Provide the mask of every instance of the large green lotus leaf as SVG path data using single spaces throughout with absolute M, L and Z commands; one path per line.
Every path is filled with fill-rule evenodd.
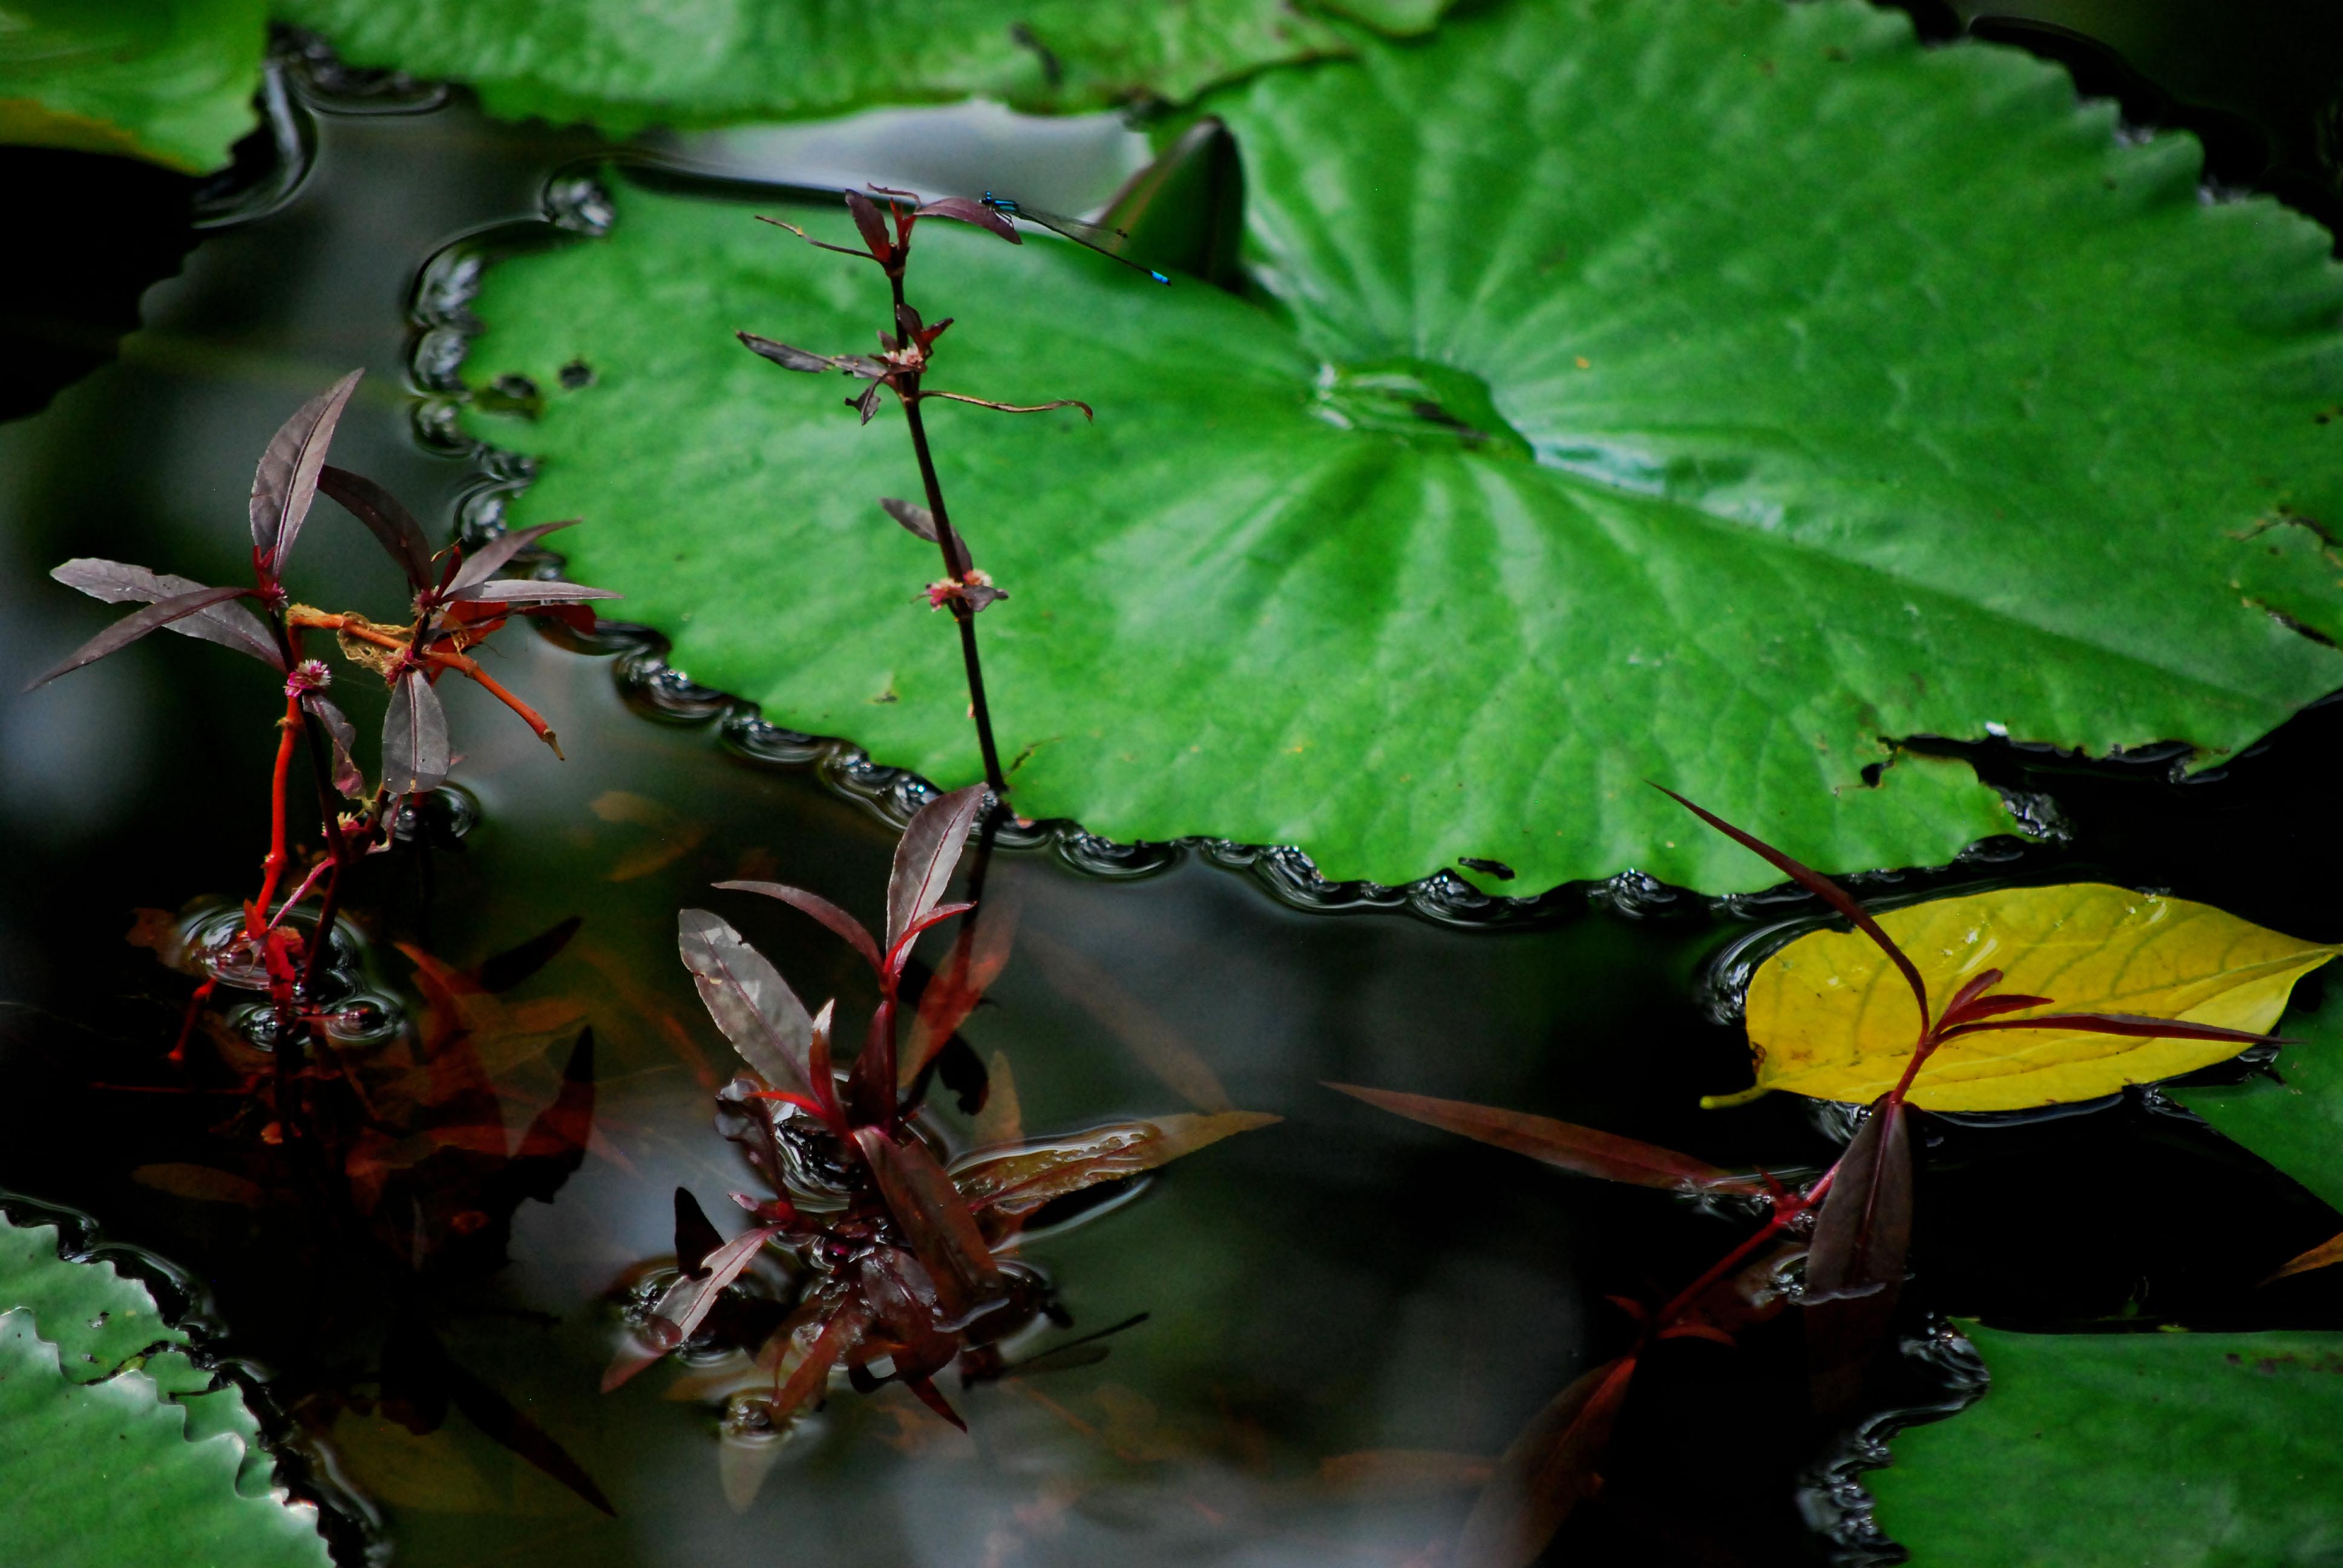
M 832 113 L 873 104 L 985 95 L 1027 110 L 1088 110 L 1146 97 L 1184 101 L 1212 84 L 1277 63 L 1348 51 L 1353 39 L 1324 15 L 1335 9 L 1395 33 L 1432 27 L 1445 0 L 672 0 L 652 6 L 637 0 L 273 0 L 279 17 L 321 33 L 347 61 L 474 84 L 492 114 L 590 122 L 619 134 L 654 124 L 687 126 Z
M 930 406 L 944 487 L 980 559 L 1014 596 L 981 621 L 997 717 L 1021 808 L 1123 839 L 1202 833 L 1304 846 L 1331 877 L 1405 881 L 1462 855 L 1513 865 L 1516 893 L 1634 867 L 1707 890 L 1755 886 L 1777 875 L 1644 785 L 1664 781 L 1826 869 L 1935 862 L 2009 821 L 1966 769 L 1892 758 L 1882 737 L 2009 735 L 2098 749 L 2171 737 L 2232 749 L 2343 680 L 2343 654 L 2283 622 L 2343 635 L 2338 569 L 2314 519 L 2341 511 L 2342 291 L 2321 232 L 2268 202 L 2202 203 L 2193 142 L 2118 145 L 2110 108 L 2078 109 L 2061 71 L 1996 47 L 1918 48 L 1902 17 L 1861 5 L 1548 0 L 1449 22 L 1428 45 L 1366 45 L 1359 61 L 1276 71 L 1207 102 L 1240 138 L 1258 304 L 1183 280 L 1169 289 L 1043 236 L 1019 247 L 941 222 L 921 226 L 910 294 L 930 317 L 958 317 L 930 384 L 1014 402 L 1082 397 L 1099 422 Z M 523 373 L 544 393 L 538 415 L 473 413 L 475 433 L 544 459 L 519 519 L 588 518 L 568 547 L 583 578 L 621 588 L 694 677 L 762 702 L 775 722 L 849 737 L 944 784 L 977 776 L 953 636 L 910 600 L 934 554 L 884 520 L 876 498 L 920 492 L 895 416 L 858 429 L 836 382 L 785 374 L 735 346 L 734 327 L 830 352 L 870 349 L 886 299 L 877 268 L 802 246 L 731 205 L 625 189 L 612 236 L 490 270 L 471 382 Z M 558 372 L 581 358 L 596 378 L 568 390 Z
M 266 42 L 266 0 L 7 0 L 0 7 L 0 143 L 45 146 L 140 157 L 194 174 L 226 166 L 233 144 L 258 124 L 254 101 Z
M 2331 1206 L 2343 1210 L 2343 988 L 2338 988 L 2314 1015 L 2286 1020 L 2280 1030 L 2292 1042 L 2282 1048 L 2275 1068 L 2283 1082 L 2261 1076 L 2236 1085 L 2177 1090 L 2171 1094 L 2218 1130 L 2288 1173 Z
M 273 1492 L 255 1420 L 232 1385 L 213 1390 L 214 1376 L 167 1347 L 186 1338 L 164 1323 L 148 1291 L 106 1262 L 61 1261 L 54 1226 L 16 1227 L 0 1221 L 0 1483 L 8 1503 L 0 1512 L 0 1562 L 52 1568 L 119 1568 L 131 1563 L 184 1563 L 188 1568 L 326 1568 L 330 1562 L 313 1509 L 285 1505 Z
M 1992 1381 L 1979 1402 L 1948 1420 L 1907 1430 L 1892 1441 L 1893 1465 L 1868 1477 L 1880 1526 L 1928 1568 L 2328 1568 L 2343 1547 L 2343 1334 L 2291 1332 L 2240 1333 L 2025 1334 L 1971 1329 Z

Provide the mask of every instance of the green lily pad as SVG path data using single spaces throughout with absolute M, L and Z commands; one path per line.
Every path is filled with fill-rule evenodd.
M 1275 63 L 1349 52 L 1353 36 L 1328 15 L 1340 12 L 1394 33 L 1431 28 L 1447 0 L 1189 0 L 1184 4 L 1101 5 L 1081 0 L 729 0 L 717 4 L 648 6 L 636 0 L 274 0 L 278 17 L 322 34 L 348 63 L 462 80 L 478 87 L 486 108 L 498 116 L 589 122 L 619 135 L 650 125 L 693 126 L 835 113 L 875 104 L 987 96 L 1025 110 L 1071 111 L 1152 98 L 1184 101 L 1212 85 Z
M 1905 1431 L 1892 1442 L 1893 1465 L 1868 1477 L 1880 1526 L 1929 1568 L 2324 1568 L 2343 1547 L 2343 1335 L 2326 1333 L 2025 1334 L 1969 1329 L 1993 1380 L 1978 1402 L 1950 1419 Z
M 2007 735 L 2098 750 L 2167 738 L 2232 750 L 2343 681 L 2343 572 L 2320 518 L 2343 516 L 2343 282 L 2318 229 L 2268 202 L 2203 203 L 2193 141 L 2118 144 L 2111 107 L 2078 107 L 2061 71 L 1995 46 L 1917 47 L 1903 17 L 1858 4 L 1518 0 L 1350 62 L 1276 70 L 1206 101 L 1239 138 L 1257 301 L 1182 280 L 1169 288 L 1038 234 L 1020 248 L 941 221 L 921 226 L 910 296 L 930 318 L 955 316 L 930 385 L 1016 403 L 1083 397 L 1099 420 L 930 406 L 944 488 L 982 564 L 1013 597 L 980 622 L 995 713 L 1019 807 L 1123 839 L 1200 833 L 1305 847 L 1328 876 L 1404 882 L 1464 855 L 1509 863 L 1516 894 L 1634 868 L 1707 890 L 1762 886 L 1777 875 L 1644 785 L 1664 781 L 1826 869 L 1937 862 L 2010 820 L 1966 768 L 1896 755 L 1882 737 Z M 946 786 L 979 777 L 953 636 L 913 599 L 936 560 L 875 506 L 920 485 L 894 414 L 858 429 L 837 381 L 787 375 L 732 342 L 741 327 L 826 353 L 870 349 L 887 298 L 878 269 L 802 246 L 732 205 L 622 187 L 610 236 L 490 269 L 468 378 L 525 375 L 543 394 L 527 414 L 471 411 L 472 432 L 543 460 L 516 520 L 588 519 L 566 544 L 582 579 L 619 588 L 694 678 L 759 701 L 776 723 L 847 737 Z M 850 244 L 844 218 L 793 215 Z
M 0 1512 L 0 1562 L 53 1568 L 116 1568 L 133 1563 L 183 1563 L 190 1568 L 327 1568 L 330 1562 L 312 1507 L 284 1503 L 274 1491 L 256 1422 L 237 1392 L 169 1346 L 186 1343 L 186 1335 L 165 1323 L 145 1286 L 117 1274 L 110 1263 L 61 1261 L 55 1226 L 15 1227 L 0 1221 L 0 1480 L 9 1502 Z
M 233 144 L 258 125 L 254 101 L 266 44 L 266 0 L 11 0 L 0 15 L 0 143 L 53 146 L 138 157 L 198 175 L 226 166 Z
M 2331 1206 L 2343 1210 L 2343 989 L 2329 995 L 2317 1013 L 2284 1020 L 2279 1031 L 2295 1042 L 2282 1048 L 2275 1068 L 2283 1082 L 2258 1077 L 2239 1084 L 2172 1091 L 2172 1095 L 2226 1135 L 2278 1167 Z

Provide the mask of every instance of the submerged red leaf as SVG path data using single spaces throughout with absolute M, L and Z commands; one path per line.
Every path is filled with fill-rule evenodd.
M 1761 1181 L 1735 1174 L 1665 1148 L 1539 1116 L 1470 1103 L 1339 1083 L 1324 1086 L 1409 1119 L 1520 1153 L 1562 1168 L 1602 1179 L 1674 1191 L 1709 1191 L 1760 1194 L 1767 1190 Z
M 876 1128 L 858 1128 L 855 1139 L 904 1238 L 934 1282 L 940 1312 L 955 1326 L 1007 1293 L 1001 1276 L 969 1206 L 945 1171 L 916 1139 L 891 1140 Z
M 908 1043 L 899 1068 L 899 1087 L 908 1089 L 979 1006 L 986 991 L 1006 966 L 1016 927 L 1016 905 L 995 893 L 959 932 L 947 962 L 922 990 Z
M 1588 1371 L 1557 1395 L 1531 1422 L 1503 1453 L 1467 1522 L 1453 1559 L 1454 1568 L 1523 1568 L 1537 1558 L 1575 1506 L 1599 1488 L 1598 1470 L 1637 1363 L 1632 1354 L 1606 1362 Z

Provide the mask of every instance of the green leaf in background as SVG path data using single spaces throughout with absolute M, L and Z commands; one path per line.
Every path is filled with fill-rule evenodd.
M 254 100 L 266 44 L 266 0 L 0 0 L 0 144 L 45 146 L 137 157 L 197 175 L 226 166 L 233 144 L 258 124 Z
M 256 1422 L 232 1384 L 213 1390 L 214 1376 L 166 1345 L 186 1343 L 186 1334 L 165 1324 L 146 1288 L 106 1263 L 60 1261 L 56 1228 L 0 1223 L 0 1483 L 8 1502 L 0 1511 L 0 1562 L 42 1568 L 120 1568 L 132 1563 L 176 1563 L 189 1568 L 327 1568 L 330 1562 L 312 1508 L 284 1504 L 274 1493 Z
M 2099 750 L 2173 737 L 2231 750 L 2343 681 L 2343 654 L 2298 629 L 2343 636 L 2343 572 L 2317 518 L 2343 515 L 2343 283 L 2321 231 L 2267 201 L 2205 205 L 2193 141 L 2118 146 L 2111 106 L 2078 108 L 2063 71 L 1993 46 L 1917 47 L 1904 17 L 1856 4 L 1522 0 L 1346 62 L 1277 70 L 1205 102 L 1239 137 L 1257 305 L 1185 280 L 1168 290 L 1039 235 L 1020 248 L 940 222 L 921 230 L 910 295 L 930 318 L 955 316 L 932 384 L 1012 402 L 1084 397 L 1099 422 L 937 407 L 930 422 L 955 517 L 1011 598 L 981 622 L 996 717 L 1021 809 L 1123 839 L 1206 833 L 1305 847 L 1329 877 L 1406 881 L 1463 855 L 1510 863 L 1521 893 L 1633 867 L 1706 890 L 1763 885 L 1776 875 L 1643 784 L 1664 781 L 1825 869 L 1936 862 L 2009 821 L 1966 768 L 1894 755 L 1882 737 L 2008 735 Z M 734 345 L 740 327 L 829 353 L 868 349 L 886 299 L 877 270 L 797 245 L 737 206 L 627 189 L 612 236 L 491 269 L 469 380 L 524 373 L 544 392 L 538 418 L 473 413 L 474 433 L 543 458 L 519 521 L 580 516 L 575 565 L 675 638 L 677 663 L 794 727 L 846 736 L 947 786 L 978 777 L 953 637 L 910 599 L 935 565 L 875 504 L 919 490 L 900 428 L 857 429 L 837 384 L 783 374 Z M 560 368 L 580 358 L 596 380 L 564 390 Z
M 2296 1333 L 2028 1334 L 1967 1329 L 1991 1372 L 1992 1385 L 1976 1404 L 1947 1420 L 1906 1430 L 1892 1440 L 1893 1465 L 1866 1476 L 1881 1528 L 1926 1568 L 2312 1568 L 2335 1563 L 2343 1533 L 2343 1334 Z
M 2285 1171 L 2329 1205 L 2343 1210 L 2343 988 L 2338 988 L 2315 1014 L 2287 1018 L 2281 1030 L 2293 1042 L 2283 1047 L 2275 1066 L 2282 1083 L 2260 1076 L 2235 1085 L 2181 1089 L 2167 1091 L 2217 1129 Z
M 503 116 L 589 122 L 618 135 L 652 125 L 693 126 L 835 113 L 873 105 L 986 96 L 1032 111 L 1087 110 L 1151 98 L 1184 101 L 1212 85 L 1275 63 L 1349 52 L 1353 36 L 1329 18 L 1343 13 L 1395 33 L 1431 28 L 1446 0 L 1199 0 L 1098 4 L 1093 0 L 695 0 L 649 6 L 638 0 L 274 0 L 278 17 L 320 33 L 348 63 L 455 78 L 477 86 L 488 111 Z

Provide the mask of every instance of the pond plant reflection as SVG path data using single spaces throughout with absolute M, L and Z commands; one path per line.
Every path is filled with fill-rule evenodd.
M 636 1292 L 633 1329 L 603 1378 L 606 1392 L 709 1331 L 733 1284 L 754 1264 L 778 1255 L 790 1271 L 794 1303 L 759 1342 L 744 1389 L 728 1388 L 727 1436 L 759 1440 L 746 1457 L 728 1448 L 727 1493 L 744 1507 L 791 1417 L 823 1402 L 834 1368 L 860 1392 L 896 1381 L 956 1428 L 966 1423 L 933 1380 L 957 1362 L 964 1388 L 1007 1372 L 1001 1343 L 1043 1317 L 1070 1327 L 1043 1274 L 1014 1255 L 1021 1231 L 1045 1207 L 1100 1184 L 1129 1179 L 1229 1135 L 1277 1121 L 1275 1115 L 1235 1111 L 1121 1121 L 1061 1138 L 1032 1140 L 1003 1117 L 981 1124 L 994 1138 L 954 1157 L 919 1114 L 930 1070 L 1007 960 L 1007 921 L 982 921 L 978 901 L 942 902 L 988 792 L 974 786 L 936 798 L 914 815 L 894 853 L 883 941 L 830 900 L 798 887 L 754 880 L 716 885 L 772 897 L 807 913 L 849 943 L 874 970 L 880 998 L 850 1069 L 834 1063 L 835 1001 L 810 1013 L 779 972 L 725 920 L 701 909 L 679 912 L 679 950 L 710 1015 L 749 1068 L 719 1092 L 719 1124 L 766 1181 L 769 1195 L 730 1194 L 753 1223 L 727 1240 L 687 1189 L 676 1190 L 676 1272 L 656 1294 Z M 905 970 L 919 936 L 946 920 L 966 916 L 960 943 L 919 999 L 905 1050 L 897 1047 Z M 1042 1354 L 1093 1349 L 1091 1337 Z
M 1862 905 L 1836 883 L 1673 791 L 1664 791 L 1707 824 L 1767 860 L 1875 943 L 1913 993 L 1918 1030 L 1898 1081 L 1866 1107 L 1860 1128 L 1839 1158 L 1814 1181 L 1794 1191 L 1768 1173 L 1736 1175 L 1676 1151 L 1576 1125 L 1497 1109 L 1344 1084 L 1328 1086 L 1395 1113 L 1584 1174 L 1664 1190 L 1756 1200 L 1769 1211 L 1764 1224 L 1663 1302 L 1612 1297 L 1636 1326 L 1630 1347 L 1584 1372 L 1540 1412 L 1502 1455 L 1466 1525 L 1453 1561 L 1458 1568 L 1521 1568 L 1538 1558 L 1577 1503 L 1599 1491 L 1601 1466 L 1639 1362 L 1656 1342 L 1691 1337 L 1733 1345 L 1741 1329 L 1775 1315 L 1792 1300 L 1803 1310 L 1812 1407 L 1821 1420 L 1835 1422 L 1855 1409 L 1892 1328 L 1913 1230 L 1912 1087 L 1922 1068 L 1946 1041 L 1976 1034 L 2034 1030 L 2262 1045 L 2268 1035 L 2173 1019 L 2082 1011 L 2044 1012 L 2056 999 L 1995 991 L 2005 970 L 1988 967 L 1969 977 L 1940 1010 L 1933 1007 L 1921 970 Z M 1803 1275 L 1794 1283 L 1785 1276 L 1803 1261 Z

